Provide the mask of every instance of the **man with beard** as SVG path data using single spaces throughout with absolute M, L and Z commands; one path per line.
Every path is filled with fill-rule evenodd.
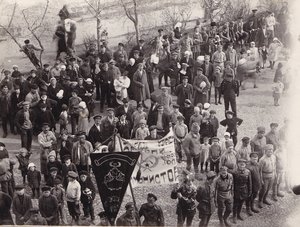
M 100 142 L 102 141 L 101 138 L 101 134 L 100 127 L 102 116 L 98 114 L 93 117 L 94 121 L 94 125 L 90 128 L 88 135 L 88 138 L 87 136 L 89 143 L 90 141 L 93 146 L 93 148 L 95 148 L 95 144 L 96 142 Z

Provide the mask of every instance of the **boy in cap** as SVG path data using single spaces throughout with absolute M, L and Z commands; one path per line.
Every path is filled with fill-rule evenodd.
M 94 185 L 88 172 L 86 171 L 81 171 L 79 175 L 80 176 L 79 181 L 81 188 L 81 197 L 80 199 L 83 206 L 84 215 L 83 219 L 85 219 L 89 217 L 90 215 L 91 219 L 91 220 L 94 224 L 95 219 L 93 202 L 95 198 L 96 192 L 95 186 Z
M 142 119 L 139 124 L 139 126 L 136 131 L 135 135 L 135 139 L 140 140 L 144 140 L 148 135 L 149 137 L 150 133 L 148 127 L 146 127 L 146 120 Z
M 54 181 L 54 186 L 51 190 L 51 194 L 55 196 L 57 198 L 58 204 L 58 212 L 62 222 L 62 224 L 67 224 L 67 221 L 66 216 L 64 211 L 64 207 L 65 191 L 63 188 L 61 179 L 57 178 Z
M 21 148 L 18 155 L 16 155 L 16 157 L 19 162 L 19 169 L 21 172 L 21 174 L 23 178 L 23 184 L 27 183 L 26 182 L 27 170 L 28 172 L 29 159 L 31 155 L 32 154 L 28 152 L 26 148 Z
M 46 220 L 48 225 L 59 225 L 58 203 L 57 198 L 53 195 L 51 195 L 51 189 L 49 186 L 46 186 L 42 187 L 42 195 L 39 199 L 38 204 L 39 204 L 39 208 L 42 218 L 43 216 Z
M 16 224 L 19 225 L 23 225 L 29 218 L 29 211 L 32 207 L 32 204 L 31 197 L 25 193 L 25 190 L 24 185 L 16 185 L 15 188 L 16 195 L 14 197 L 12 202 L 13 208 L 13 213 L 15 214 L 16 218 Z
M 219 138 L 217 137 L 213 137 L 212 140 L 212 144 L 209 149 L 209 152 L 208 159 L 210 162 L 210 170 L 212 171 L 216 171 L 214 172 L 219 173 L 219 168 L 220 158 L 222 154 L 221 146 L 219 144 Z
M 217 204 L 218 210 L 218 216 L 220 223 L 221 227 L 225 224 L 226 227 L 230 226 L 229 221 L 228 223 L 228 218 L 232 210 L 232 204 L 234 192 L 233 181 L 233 177 L 231 173 L 228 173 L 227 169 L 229 169 L 225 166 L 220 167 L 220 173 L 215 182 L 215 203 Z M 225 213 L 224 211 L 225 208 Z
M 262 209 L 262 203 L 269 205 L 271 205 L 271 204 L 267 199 L 268 194 L 273 184 L 276 174 L 276 158 L 273 153 L 273 145 L 271 144 L 267 144 L 264 148 L 265 154 L 259 161 L 260 172 L 262 181 L 262 187 L 259 193 L 259 203 L 258 207 Z
M 251 150 L 251 152 L 257 152 L 258 154 L 258 158 L 260 159 L 264 154 L 264 148 L 266 144 L 266 138 L 264 134 L 265 134 L 265 128 L 261 126 L 259 127 L 257 127 L 257 133 L 254 137 L 250 142 Z
M 66 155 L 63 157 L 63 161 L 64 161 L 62 165 L 62 180 L 64 188 L 65 189 L 67 188 L 68 182 L 68 173 L 69 171 L 73 171 L 77 173 L 77 169 L 75 164 L 71 162 L 71 155 Z
M 200 155 L 201 151 L 200 135 L 199 133 L 200 127 L 196 122 L 192 124 L 191 130 L 186 136 L 182 142 L 182 147 L 187 157 L 187 164 L 186 168 L 189 172 L 191 169 L 192 162 L 193 160 L 194 170 L 197 175 L 199 172 Z
M 244 202 L 251 196 L 252 192 L 252 180 L 250 171 L 246 168 L 246 162 L 248 162 L 244 159 L 239 159 L 238 162 L 238 166 L 237 170 L 233 172 L 234 192 L 233 216 L 233 223 L 236 224 L 236 218 L 237 218 L 242 221 L 244 220 L 241 214 L 242 207 Z M 252 212 L 248 209 L 247 212 L 249 216 L 252 216 Z
M 165 225 L 164 221 L 164 217 L 163 212 L 160 206 L 156 204 L 157 198 L 153 193 L 148 193 L 147 198 L 147 203 L 142 204 L 142 205 L 139 211 L 139 215 L 140 217 L 144 216 L 144 220 L 142 224 L 142 226 L 163 226 Z
M 200 185 L 197 189 L 196 199 L 199 203 L 197 207 L 197 208 L 199 212 L 199 217 L 201 220 L 199 224 L 200 227 L 203 227 L 208 226 L 209 221 L 212 214 L 214 213 L 215 209 L 215 199 L 214 197 L 215 193 L 215 189 L 213 183 L 216 176 L 216 173 L 213 171 L 209 171 L 206 175 L 206 179 L 203 185 Z
M 43 225 L 47 225 L 47 222 L 45 218 L 41 217 L 41 215 L 39 213 L 39 209 L 37 208 L 31 208 L 29 211 L 30 218 L 29 219 L 25 224 L 26 225 L 36 225 L 38 226 Z
M 178 116 L 182 116 L 182 112 L 181 114 L 179 111 L 180 106 L 176 104 L 173 104 L 173 111 L 170 116 L 170 120 L 173 126 L 176 124 L 177 120 L 177 118 Z
M 222 120 L 220 123 L 222 126 L 227 127 L 226 132 L 229 132 L 230 134 L 230 136 L 234 144 L 234 148 L 236 146 L 237 142 L 237 135 L 238 133 L 237 128 L 242 124 L 243 120 L 237 117 L 236 117 L 234 112 L 226 110 L 226 119 Z
M 193 219 L 196 212 L 196 206 L 195 202 L 196 196 L 196 188 L 193 183 L 192 180 L 188 179 L 184 179 L 183 183 L 181 185 L 177 184 L 171 193 L 171 198 L 174 199 L 178 199 L 177 207 L 176 211 L 177 217 L 177 225 L 179 226 L 183 226 L 183 225 L 186 220 L 186 226 L 191 226 L 192 224 Z
M 133 202 L 129 202 L 125 205 L 125 210 L 127 211 L 123 214 L 118 218 L 117 217 L 116 224 L 118 226 L 139 226 L 141 225 L 139 216 L 136 210 Z
M 103 142 L 113 135 L 114 131 L 115 133 L 116 125 L 119 120 L 115 115 L 115 110 L 112 108 L 108 108 L 107 111 L 107 116 L 103 117 L 100 124 L 100 129 L 102 136 L 101 135 L 102 139 L 101 143 L 102 142 Z
M 247 162 L 250 161 L 251 146 L 250 148 L 249 144 L 250 138 L 248 137 L 243 137 L 242 139 L 242 143 L 241 147 L 237 150 L 237 158 L 240 159 L 245 159 Z
M 33 163 L 29 163 L 28 167 L 28 171 L 27 176 L 28 184 L 32 191 L 32 196 L 33 200 L 37 196 L 38 199 L 40 197 L 40 193 L 41 177 L 41 172 L 36 169 L 36 165 Z
M 227 141 L 226 144 L 226 150 L 224 154 L 223 153 L 220 159 L 220 166 L 226 166 L 228 168 L 228 172 L 232 173 L 232 172 L 236 170 L 237 166 L 236 150 L 235 152 L 234 147 L 234 145 L 232 141 Z
M 261 188 L 261 176 L 259 167 L 258 162 L 258 153 L 254 152 L 250 153 L 250 160 L 248 163 L 246 167 L 249 171 L 250 169 L 252 184 L 252 192 L 251 196 L 247 199 L 246 204 L 246 208 L 248 213 L 250 210 L 255 213 L 259 213 L 259 210 L 256 209 L 255 206 L 254 202 L 257 196 L 259 191 Z
M 175 142 L 175 146 L 176 152 L 178 155 L 178 163 L 181 163 L 182 159 L 182 149 L 183 151 L 182 143 L 184 139 L 188 133 L 188 128 L 186 124 L 184 122 L 185 119 L 184 116 L 178 116 L 177 119 L 177 121 L 175 125 L 173 130 L 174 132 Z
M 216 116 L 216 111 L 214 110 L 210 110 L 210 112 L 209 121 L 212 126 L 213 132 L 213 137 L 217 137 L 218 133 L 219 125 L 219 121 L 217 117 Z
M 72 218 L 72 224 L 75 222 L 78 226 L 80 213 L 80 208 L 79 204 L 81 196 L 81 187 L 79 183 L 76 179 L 78 178 L 78 174 L 77 173 L 73 171 L 69 171 L 68 174 L 68 180 L 69 182 L 66 191 L 66 197 L 68 208 L 70 215 Z

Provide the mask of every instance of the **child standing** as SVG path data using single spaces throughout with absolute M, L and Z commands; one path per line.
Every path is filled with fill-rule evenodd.
M 263 45 L 261 49 L 261 53 L 263 64 L 262 69 L 264 69 L 265 64 L 266 64 L 268 52 L 265 45 L 264 46 Z
M 220 158 L 222 154 L 221 146 L 219 144 L 219 139 L 218 137 L 214 137 L 213 139 L 212 137 L 212 144 L 209 149 L 209 153 L 210 167 L 210 171 L 216 171 L 214 172 L 219 173 L 219 168 Z
M 86 133 L 87 136 L 89 132 L 89 119 L 88 121 L 89 116 L 89 112 L 85 102 L 84 103 L 83 101 L 79 103 L 79 110 L 78 127 L 78 132 L 82 131 Z
M 223 74 L 221 72 L 221 68 L 220 66 L 216 66 L 214 74 L 214 79 L 215 95 L 215 105 L 222 104 L 221 99 L 222 96 L 221 93 L 220 89 L 223 78 Z
M 68 103 L 69 108 L 69 112 L 71 119 L 71 121 L 72 135 L 75 135 L 76 131 L 77 123 L 78 125 L 79 103 L 80 103 L 82 99 L 79 97 L 78 96 L 78 90 L 74 90 L 72 91 L 72 95 L 69 99 L 69 105 Z
M 31 154 L 31 153 L 28 152 L 26 148 L 21 148 L 18 155 L 16 155 L 17 160 L 18 158 L 19 164 L 19 169 L 21 172 L 21 174 L 23 178 L 23 183 L 24 185 L 26 181 L 26 177 L 28 169 L 29 162 L 29 158 Z
M 135 138 L 139 140 L 144 140 L 145 138 L 146 137 L 150 135 L 149 129 L 146 126 L 146 120 L 142 119 L 140 122 L 140 126 L 139 127 L 136 131 Z
M 279 100 L 283 91 L 284 87 L 284 85 L 280 80 L 279 78 L 275 78 L 272 88 L 273 92 L 274 104 L 274 106 L 279 106 Z
M 62 180 L 63 178 L 62 182 L 65 189 L 67 188 L 68 182 L 68 173 L 69 171 L 73 171 L 73 172 L 77 173 L 77 169 L 75 164 L 71 162 L 71 156 L 69 155 L 65 155 L 64 158 L 64 163 L 62 165 Z
M 174 136 L 176 139 L 176 143 L 175 150 L 178 156 L 178 161 L 176 162 L 181 163 L 182 161 L 182 150 L 183 150 L 182 146 L 182 142 L 187 134 L 188 134 L 188 128 L 186 124 L 184 123 L 185 117 L 181 115 L 180 114 L 177 118 L 177 122 L 174 127 Z
M 60 128 L 60 132 L 61 134 L 64 129 L 65 131 L 68 123 L 68 114 L 67 109 L 68 111 L 68 106 L 65 104 L 63 104 L 62 107 L 62 112 L 60 113 L 59 120 Z
M 41 179 L 41 175 L 40 171 L 36 170 L 36 165 L 33 163 L 29 163 L 28 168 L 29 172 L 28 170 L 27 176 L 28 184 L 32 191 L 32 198 L 39 198 L 40 196 L 40 191 Z
M 67 224 L 66 216 L 64 210 L 64 205 L 65 191 L 62 186 L 62 181 L 58 178 L 54 180 L 54 186 L 51 190 L 51 194 L 55 196 L 57 198 L 58 206 L 58 212 L 60 217 L 62 221 L 62 224 Z
M 205 142 L 202 144 L 201 145 L 201 149 L 200 147 L 201 151 L 200 159 L 201 167 L 201 172 L 203 172 L 204 171 L 203 166 L 205 162 L 205 170 L 207 173 L 208 169 L 208 159 L 210 146 L 209 143 L 209 139 L 211 138 L 207 137 L 204 137 L 203 141 Z
M 214 110 L 210 110 L 209 114 L 210 113 L 209 119 L 211 126 L 212 124 L 213 132 L 213 137 L 217 137 L 219 125 L 219 121 L 217 117 L 214 115 L 216 115 L 216 111 Z

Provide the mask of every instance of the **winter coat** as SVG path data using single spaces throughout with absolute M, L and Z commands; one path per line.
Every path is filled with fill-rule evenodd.
M 29 187 L 32 188 L 39 188 L 41 183 L 41 175 L 40 171 L 39 171 L 35 169 L 34 171 L 29 170 L 27 174 L 27 178 Z
M 59 223 L 58 206 L 58 202 L 55 196 L 51 195 L 47 196 L 49 197 L 41 196 L 39 199 L 39 209 L 42 217 L 49 219 L 47 222 L 48 225 L 58 225 Z
M 88 176 L 85 182 L 84 182 L 80 180 L 79 181 L 81 188 L 81 195 L 80 199 L 83 204 L 87 204 L 94 200 L 95 199 L 96 191 L 95 187 L 91 179 L 92 178 Z M 89 188 L 91 191 L 92 192 L 90 196 L 86 195 L 84 192 L 84 190 L 87 188 Z
M 206 182 L 205 181 L 204 185 L 199 186 L 197 190 L 196 200 L 199 202 L 197 208 L 199 212 L 199 218 L 200 218 L 205 215 L 209 215 L 213 214 L 216 208 L 215 206 L 214 199 L 215 191 L 213 185 L 211 185 Z
M 150 98 L 150 92 L 148 83 L 147 79 L 147 75 L 145 70 L 142 71 L 142 75 L 138 70 L 134 73 L 132 81 L 133 87 L 134 100 L 137 102 L 143 101 Z
M 10 196 L 9 195 L 5 193 L 0 191 L 0 224 L 3 225 L 14 225 L 14 224 L 10 210 L 11 204 L 12 204 L 12 200 Z
M 17 195 L 13 198 L 13 212 L 16 216 L 16 224 L 18 225 L 22 225 L 29 219 L 30 215 L 29 211 L 32 207 L 32 203 L 31 198 L 29 195 L 24 194 L 23 201 L 22 203 L 21 200 L 21 196 Z M 23 216 L 23 220 L 19 219 Z

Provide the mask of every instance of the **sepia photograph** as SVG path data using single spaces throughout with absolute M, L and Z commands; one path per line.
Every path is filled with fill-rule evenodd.
M 273 227 L 298 227 L 300 222 L 300 71 L 300 3 L 295 0 L 33 0 L 0 0 L 0 226 L 26 225 L 83 226 L 126 226 Z

